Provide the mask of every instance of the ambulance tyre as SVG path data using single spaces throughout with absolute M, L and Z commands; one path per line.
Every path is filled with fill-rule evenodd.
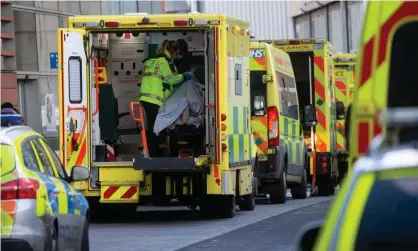
M 250 194 L 245 195 L 241 196 L 240 200 L 239 201 L 239 207 L 241 211 L 253 211 L 255 208 L 255 204 L 256 188 L 255 177 L 253 180 L 253 192 Z
M 213 196 L 205 196 L 199 199 L 199 203 L 200 217 L 210 219 L 218 217 L 217 216 L 217 209 L 215 206 L 216 204 Z
M 270 195 L 270 200 L 272 204 L 282 204 L 286 202 L 286 192 L 287 194 L 286 178 L 285 171 L 283 170 L 279 180 L 277 183 L 272 184 Z
M 293 200 L 294 199 L 306 199 L 307 197 L 307 179 L 305 169 L 302 170 L 301 182 L 297 187 L 291 188 L 291 192 Z
M 222 195 L 224 196 L 219 196 L 220 201 L 219 205 L 219 217 L 222 218 L 234 218 L 235 214 L 236 202 L 236 197 L 233 195 Z
M 331 177 L 325 176 L 323 177 L 321 177 L 317 178 L 318 188 L 318 195 L 321 196 L 326 196 L 333 195 L 335 192 L 335 183 Z

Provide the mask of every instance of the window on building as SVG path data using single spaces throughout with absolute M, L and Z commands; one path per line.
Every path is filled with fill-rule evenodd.
M 15 38 L 16 62 L 17 70 L 22 71 L 33 71 L 35 72 L 39 70 L 38 61 L 37 35 L 36 30 L 36 20 L 35 13 L 31 12 L 23 11 L 13 11 L 14 18 Z
M 62 28 L 67 28 L 68 26 L 68 18 L 66 17 L 59 17 L 59 27 Z
M 40 56 L 38 60 L 39 62 L 39 71 L 47 71 L 56 72 L 56 66 L 51 64 L 51 60 L 49 56 L 49 53 L 58 51 L 57 36 L 57 30 L 59 27 L 59 16 L 57 15 L 50 14 L 36 13 L 37 30 L 37 34 L 39 41 L 38 47 L 40 52 L 48 54 Z
M 310 32 L 310 28 L 311 30 L 309 19 L 309 15 L 303 15 L 298 17 L 297 16 L 294 20 L 295 26 L 295 37 L 298 38 L 309 38 L 311 37 Z
M 324 9 L 320 9 L 313 12 L 312 13 L 311 17 L 312 21 L 313 35 L 314 38 L 322 38 L 326 39 L 328 38 L 327 33 L 327 13 L 326 8 Z
M 363 1 L 348 1 L 347 4 L 348 27 L 348 39 L 350 52 L 352 50 L 358 49 L 360 41 L 363 21 L 364 17 L 364 13 L 365 9 Z
M 92 15 L 97 14 L 101 14 L 101 2 L 106 3 L 106 1 L 88 1 L 82 0 L 81 2 L 80 0 L 81 10 L 81 14 L 88 14 Z M 117 2 L 119 2 L 118 0 Z
M 24 1 L 13 1 L 13 5 L 20 5 L 24 6 L 35 7 L 35 1 L 33 0 L 28 0 Z
M 329 39 L 330 41 L 337 51 L 345 51 L 344 44 L 344 40 L 343 32 L 345 32 L 342 27 L 342 19 L 340 7 L 340 3 L 336 3 L 329 5 L 329 11 L 328 15 L 329 25 L 329 33 L 330 37 Z
M 235 64 L 235 95 L 240 96 L 242 95 L 242 65 L 240 64 Z

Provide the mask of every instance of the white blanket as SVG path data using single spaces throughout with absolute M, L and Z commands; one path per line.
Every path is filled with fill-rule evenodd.
M 159 134 L 163 130 L 173 125 L 178 124 L 191 124 L 197 127 L 200 125 L 203 120 L 204 108 L 204 102 L 202 98 L 199 93 L 202 87 L 195 78 L 191 78 L 193 79 L 184 82 L 172 92 L 171 96 L 166 101 L 160 108 L 153 129 L 155 134 Z

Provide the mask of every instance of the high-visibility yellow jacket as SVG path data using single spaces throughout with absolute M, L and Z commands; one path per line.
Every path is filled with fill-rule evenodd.
M 148 59 L 143 60 L 145 70 L 143 76 L 140 89 L 139 101 L 149 102 L 157 105 L 162 106 L 165 100 L 169 98 L 174 87 L 179 84 L 183 81 L 183 75 L 179 74 L 175 75 L 177 72 L 174 65 L 172 59 L 168 56 L 170 55 L 168 51 L 165 51 L 165 54 L 157 54 L 156 56 L 147 58 Z

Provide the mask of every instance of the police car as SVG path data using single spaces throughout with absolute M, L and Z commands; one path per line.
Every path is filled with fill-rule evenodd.
M 6 116 L 2 116 L 2 125 L 0 134 L 1 191 L 1 244 L 2 250 L 37 251 L 74 250 L 89 251 L 88 219 L 89 209 L 87 199 L 72 186 L 71 182 L 89 179 L 89 170 L 81 166 L 72 167 L 70 175 L 68 175 L 55 152 L 49 146 L 43 137 L 28 127 L 19 125 L 15 116 Z M 12 117 L 11 121 L 7 121 L 7 117 Z
M 371 143 L 368 153 L 355 163 L 353 171 L 348 174 L 336 199 L 333 203 L 324 222 L 313 222 L 306 226 L 299 238 L 299 245 L 297 250 L 333 251 L 372 250 L 417 250 L 418 242 L 418 139 L 414 133 L 418 128 L 418 106 L 415 110 L 405 109 L 397 109 L 388 113 L 388 117 L 384 123 L 386 127 L 385 135 L 381 134 Z

